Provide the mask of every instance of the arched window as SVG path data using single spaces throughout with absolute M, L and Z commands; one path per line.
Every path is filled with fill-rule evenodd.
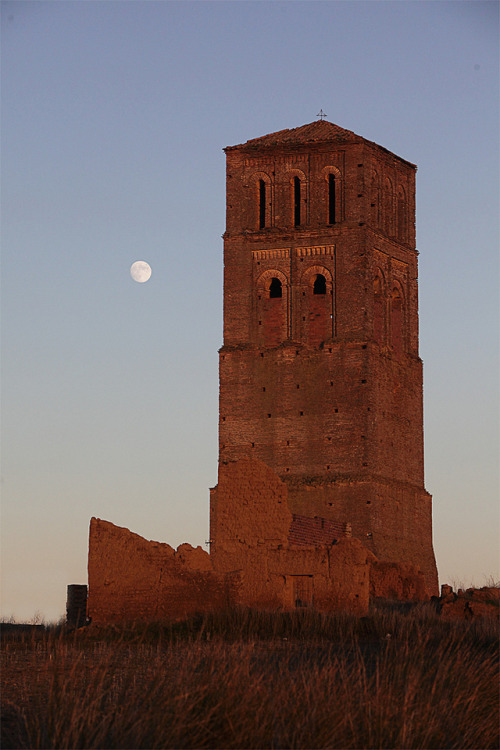
M 299 177 L 295 176 L 293 179 L 293 187 L 294 209 L 294 227 L 300 226 L 301 222 L 301 182 Z
M 328 220 L 329 224 L 336 224 L 336 179 L 334 174 L 330 173 L 328 177 Z
M 266 185 L 264 180 L 260 178 L 259 183 L 259 229 L 262 229 L 266 227 Z
M 317 274 L 314 281 L 313 290 L 313 295 L 326 295 L 326 277 L 321 274 Z
M 269 269 L 262 274 L 256 283 L 255 328 L 255 341 L 259 346 L 270 347 L 276 347 L 288 338 L 288 279 L 279 269 Z
M 274 277 L 271 280 L 269 288 L 269 298 L 282 298 L 282 283 L 278 278 Z
M 321 204 L 319 219 L 320 223 L 325 223 L 332 225 L 340 223 L 343 219 L 343 186 L 342 175 L 339 168 L 331 164 L 324 167 L 321 172 L 322 177 L 326 183 L 322 189 L 320 199 Z
M 253 174 L 250 180 L 252 187 L 252 205 L 251 209 L 252 219 L 252 228 L 259 230 L 263 230 L 272 227 L 272 202 L 273 188 L 271 179 L 269 175 L 262 171 Z

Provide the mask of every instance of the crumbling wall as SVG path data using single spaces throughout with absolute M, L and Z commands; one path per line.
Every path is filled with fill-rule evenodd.
M 429 597 L 424 574 L 417 568 L 410 564 L 387 562 L 374 559 L 371 565 L 370 578 L 370 596 L 373 600 L 378 598 L 412 602 L 421 601 L 427 601 Z
M 289 543 L 290 531 L 295 521 L 289 508 L 287 487 L 267 465 L 254 459 L 243 459 L 223 465 L 219 467 L 219 481 L 216 493 L 212 492 L 212 506 L 215 510 L 213 527 L 212 556 L 215 570 L 221 575 L 239 573 L 240 583 L 236 599 L 238 603 L 249 606 L 279 609 L 309 606 L 325 611 L 347 609 L 361 614 L 367 611 L 369 600 L 369 580 L 370 562 L 374 557 L 360 541 L 343 537 L 330 545 L 294 545 Z M 307 595 L 302 602 L 299 592 L 307 590 Z
M 144 621 L 181 618 L 197 612 L 225 607 L 228 592 L 223 580 L 215 576 L 209 554 L 200 547 L 194 548 L 187 544 L 181 544 L 176 551 L 167 544 L 147 540 L 125 528 L 118 527 L 109 522 L 94 518 L 90 522 L 88 572 L 89 579 L 88 613 L 93 622 Z
M 441 615 L 444 619 L 451 620 L 457 619 L 462 620 L 469 620 L 478 617 L 491 617 L 498 618 L 500 611 L 500 588 L 496 587 L 469 588 L 465 590 L 459 589 L 457 593 L 454 592 L 451 586 L 444 584 L 441 588 L 441 596 L 438 601 L 438 605 L 440 610 Z

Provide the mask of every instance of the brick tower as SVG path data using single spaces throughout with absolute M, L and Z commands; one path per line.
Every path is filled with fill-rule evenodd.
M 418 280 L 415 238 L 415 166 L 380 146 L 327 121 L 317 121 L 298 128 L 280 131 L 227 149 L 227 224 L 224 239 L 224 340 L 220 355 L 219 463 L 223 464 L 245 457 L 257 458 L 272 468 L 287 485 L 291 512 L 352 525 L 352 535 L 363 541 L 379 559 L 416 564 L 424 572 L 430 593 L 437 594 L 437 573 L 432 544 L 431 496 L 424 489 L 422 367 L 418 349 Z M 211 517 L 217 514 L 217 488 L 211 496 Z

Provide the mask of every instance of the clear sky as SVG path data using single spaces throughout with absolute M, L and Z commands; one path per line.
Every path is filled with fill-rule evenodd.
M 313 121 L 322 107 L 330 121 L 380 144 L 417 165 L 417 243 L 420 254 L 420 352 L 424 362 L 426 488 L 433 494 L 435 547 L 441 582 L 485 583 L 490 576 L 498 580 L 498 303 L 499 109 L 498 4 L 494 2 L 147 2 L 22 2 L 2 2 L 2 616 L 24 620 L 39 612 L 52 621 L 64 614 L 67 583 L 86 583 L 88 522 L 93 515 L 174 546 L 184 541 L 203 545 L 208 538 L 208 489 L 217 482 L 218 350 L 222 342 L 222 239 L 225 226 L 225 162 L 222 147 Z M 128 273 L 132 261 L 145 259 L 154 270 L 148 283 L 136 284 Z

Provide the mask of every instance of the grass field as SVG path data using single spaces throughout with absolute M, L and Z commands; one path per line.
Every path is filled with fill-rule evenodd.
M 477 748 L 483 750 L 499 747 L 498 654 L 498 620 L 488 619 L 466 622 L 442 622 L 431 607 L 422 605 L 409 611 L 386 608 L 362 619 L 342 614 L 327 616 L 310 611 L 272 614 L 238 610 L 169 625 L 87 628 L 69 634 L 60 628 L 21 634 L 5 633 L 2 639 L 3 748 L 374 748 Z

